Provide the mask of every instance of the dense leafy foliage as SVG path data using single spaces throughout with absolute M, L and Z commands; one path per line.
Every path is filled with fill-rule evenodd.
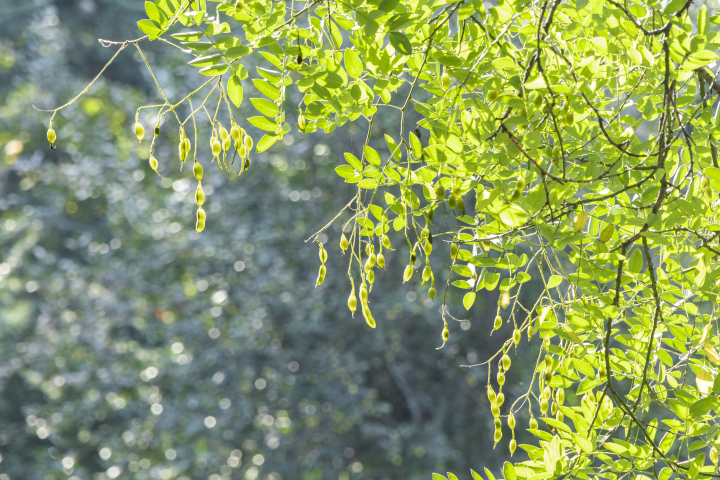
M 263 0 L 225 2 L 161 0 L 146 3 L 147 18 L 137 24 L 148 36 L 121 46 L 157 39 L 187 51 L 191 65 L 210 79 L 179 101 L 157 105 L 157 137 L 161 120 L 173 116 L 180 122 L 180 158 L 211 159 L 227 170 L 236 156 L 241 173 L 254 143 L 240 126 L 246 122 L 267 132 L 256 144 L 257 153 L 266 150 L 291 130 L 285 115 L 296 114 L 300 132 L 331 131 L 347 122 L 368 119 L 368 140 L 378 118 L 386 112 L 400 117 L 396 128 L 384 132 L 388 150 L 379 151 L 366 141 L 359 158 L 348 152 L 337 173 L 358 190 L 332 222 L 342 222 L 341 249 L 349 253 L 350 311 L 360 308 L 367 324 L 376 327 L 370 300 L 377 269 L 392 248 L 391 229 L 402 234 L 410 247 L 402 281 L 412 281 L 417 268 L 434 299 L 438 270 L 429 264 L 435 245 L 451 243 L 443 290 L 464 290 L 463 307 L 471 310 L 479 290 L 498 291 L 497 328 L 508 322 L 515 329 L 485 366 L 497 365 L 496 383 L 488 381 L 488 396 L 495 421 L 494 443 L 503 443 L 502 423 L 510 428 L 509 450 L 515 453 L 516 414 L 528 409 L 534 445 L 522 445 L 529 458 L 504 468 L 504 478 L 605 477 L 693 478 L 716 474 L 718 430 L 711 413 L 719 408 L 718 345 L 714 315 L 718 291 L 718 228 L 714 220 L 720 181 L 716 142 L 719 133 L 711 101 L 720 88 L 707 66 L 719 59 L 706 7 L 691 13 L 689 0 L 644 3 L 586 0 L 497 1 L 491 8 L 481 1 L 367 0 L 298 3 Z M 543 343 L 535 370 L 524 394 L 505 404 L 503 386 L 512 362 L 509 354 L 524 338 Z M 257 68 L 251 81 L 261 96 L 249 99 L 260 114 L 240 121 L 233 113 L 250 81 L 244 58 L 257 51 L 270 66 Z M 201 109 L 211 118 L 210 155 L 206 153 L 207 140 L 192 135 L 192 158 L 183 133 Z M 529 302 L 519 293 L 532 278 L 545 287 Z M 453 317 L 442 294 L 443 341 L 447 341 Z M 197 231 L 205 227 L 202 187 L 197 183 Z M 318 286 L 325 280 L 327 254 L 321 245 Z M 165 164 L 150 156 L 150 167 L 158 173 Z M 187 101 L 192 112 L 181 118 L 177 109 Z M 290 106 L 291 90 L 303 96 L 297 106 Z

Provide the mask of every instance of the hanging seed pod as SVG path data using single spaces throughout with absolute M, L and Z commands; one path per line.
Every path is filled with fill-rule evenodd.
M 501 391 L 500 391 L 497 396 L 496 401 L 497 405 L 500 406 L 504 403 L 505 397 L 504 393 Z
M 424 245 L 424 251 L 426 255 L 427 256 L 431 255 L 432 251 L 432 245 L 430 242 L 426 242 Z
M 138 122 L 134 123 L 134 128 L 135 134 L 139 141 L 142 141 L 144 137 L 144 127 Z
M 363 304 L 362 312 L 367 324 L 372 328 L 376 328 L 376 323 L 367 304 Z
M 369 257 L 367 262 L 370 268 L 372 268 L 376 265 L 377 261 L 377 257 L 373 252 Z
M 710 188 L 706 188 L 704 191 L 704 197 L 707 203 L 712 203 L 713 197 L 713 193 L 711 189 Z
M 583 211 L 576 212 L 573 227 L 576 233 L 582 231 L 588 218 L 588 213 Z
M 429 266 L 426 266 L 423 270 L 422 275 L 422 279 L 423 283 L 427 281 L 431 278 L 432 274 L 432 272 Z
M 445 197 L 445 192 L 444 188 L 442 184 L 438 183 L 436 189 L 436 194 L 438 201 L 444 201 Z
M 181 141 L 178 146 L 179 152 L 179 157 L 182 163 L 186 160 L 188 152 L 186 149 L 186 145 L 184 141 Z
M 505 371 L 509 370 L 509 369 L 511 365 L 511 361 L 510 357 L 506 354 L 504 354 L 502 358 L 502 364 L 503 368 Z
M 502 386 L 504 385 L 505 381 L 505 373 L 499 371 L 497 374 L 497 380 L 499 385 Z
M 601 365 L 599 372 L 600 379 L 604 382 L 608 381 L 607 380 L 607 373 L 606 369 L 604 365 Z
M 367 273 L 366 277 L 368 281 L 371 285 L 374 283 L 375 275 L 373 270 L 369 270 Z
M 202 206 L 204 203 L 205 199 L 205 195 L 202 187 L 199 183 L 196 190 L 196 202 L 198 206 Z
M 493 330 L 498 330 L 502 325 L 502 319 L 500 316 L 496 316 Z
M 499 406 L 497 405 L 498 404 L 494 402 L 492 403 L 491 404 L 491 412 L 493 416 L 497 419 L 499 417 L 500 413 Z
M 555 416 L 558 410 L 558 407 L 556 402 L 554 402 L 551 407 L 550 412 L 551 410 L 551 415 Z
M 509 447 L 509 448 L 511 455 L 512 457 L 517 447 L 517 443 L 515 439 L 514 438 L 510 440 Z
M 443 342 L 446 342 L 449 338 L 449 330 L 447 324 L 446 324 L 442 332 L 442 336 Z
M 494 421 L 494 425 L 496 430 L 500 430 L 502 427 L 502 423 L 500 419 L 501 418 L 495 418 Z
M 203 167 L 196 161 L 194 164 L 193 170 L 195 178 L 199 182 L 202 180 L 203 176 Z
M 249 135 L 245 135 L 244 140 L 244 144 L 245 148 L 248 153 L 252 150 L 253 144 L 253 140 Z
M 155 171 L 157 172 L 158 166 L 158 162 L 156 158 L 152 155 L 150 155 L 149 162 L 150 167 Z
M 521 333 L 516 327 L 513 333 L 513 341 L 516 346 L 518 345 L 521 339 Z
M 529 423 L 529 428 L 535 430 L 537 430 L 539 425 L 538 424 L 538 423 L 534 416 L 531 416 Z
M 154 131 L 154 136 L 157 137 L 159 136 L 160 132 L 160 126 L 159 124 L 155 126 Z
M 547 385 L 546 385 L 543 391 L 543 396 L 548 399 L 552 397 L 552 389 Z
M 250 166 L 251 163 L 249 158 L 247 158 L 244 163 L 243 166 L 243 171 L 247 170 L 251 167 Z
M 347 305 L 353 316 L 353 318 L 357 307 L 357 298 L 356 298 L 354 289 L 352 289 L 348 299 Z
M 565 397 L 565 393 L 563 388 L 561 387 L 556 390 L 556 401 L 561 407 L 564 403 Z
M 226 129 L 220 125 L 219 129 L 219 133 L 220 141 L 224 143 L 228 138 L 228 133 Z
M 700 185 L 702 190 L 705 190 L 709 185 L 709 181 L 707 177 L 702 177 Z
M 320 270 L 319 268 L 318 278 L 316 283 L 316 287 L 321 285 L 324 281 L 326 272 L 326 268 L 325 265 L 321 265 Z
M 462 198 L 458 198 L 457 201 L 457 205 L 456 203 L 457 208 L 459 211 L 464 213 L 465 211 L 465 206 L 464 202 Z
M 573 125 L 574 121 L 574 114 L 573 112 L 569 112 L 565 117 L 564 119 L 567 125 Z
M 377 264 L 379 267 L 384 269 L 385 267 L 385 260 L 384 256 L 381 251 L 381 253 L 378 254 L 377 259 Z
M 384 247 L 385 248 L 389 250 L 393 250 L 391 244 L 389 237 L 387 235 L 383 235 L 382 238 L 382 243 Z
M 457 258 L 458 248 L 457 244 L 453 243 L 451 246 L 451 259 L 455 260 Z
M 496 394 L 494 391 L 494 390 L 491 385 L 488 385 L 487 389 L 487 393 L 488 399 L 489 400 L 491 404 L 496 402 L 497 395 Z
M 448 200 L 448 206 L 449 208 L 454 210 L 455 209 L 457 204 L 457 200 L 454 196 L 450 196 L 450 197 Z
M 428 295 L 431 300 L 435 298 L 436 294 L 436 292 L 435 288 L 431 287 L 428 291 Z
M 345 253 L 349 247 L 349 243 L 344 233 L 341 236 L 340 243 L 340 247 L 343 253 Z
M 54 129 L 50 128 L 49 128 L 47 132 L 47 138 L 50 144 L 53 145 L 55 142 L 57 137 L 55 132 Z
M 233 141 L 238 142 L 241 140 L 241 133 L 239 128 L 237 125 L 233 125 L 230 132 L 230 136 L 232 137 Z
M 488 93 L 487 99 L 492 102 L 493 101 L 499 97 L 499 93 L 497 90 L 493 90 Z
M 540 410 L 543 415 L 545 415 L 549 407 L 548 400 L 543 396 L 540 401 Z
M 403 275 L 403 283 L 404 283 L 411 279 L 414 270 L 412 264 L 408 264 L 406 268 Z
M 502 433 L 501 429 L 496 429 L 494 435 L 494 441 L 496 445 L 502 438 Z
M 304 131 L 307 125 L 307 123 L 305 117 L 302 115 L 301 114 L 298 118 L 298 124 L 297 122 L 298 128 L 302 131 Z
M 204 210 L 202 208 L 198 208 L 197 213 L 197 217 L 196 230 L 198 233 L 203 231 L 205 227 L 206 214 Z
M 498 301 L 498 305 L 503 309 L 508 307 L 510 302 L 510 295 L 508 290 L 503 290 L 500 296 Z
M 326 263 L 328 255 L 323 245 L 322 244 L 320 245 L 319 256 L 321 263 Z
M 614 227 L 612 224 L 608 224 L 601 232 L 598 239 L 601 243 L 605 243 L 611 239 L 614 232 Z
M 443 90 L 447 91 L 450 88 L 451 84 L 451 79 L 448 73 L 444 72 L 441 77 L 441 82 Z
M 553 376 L 553 375 L 552 371 L 546 371 L 544 375 L 544 380 L 546 384 L 547 384 L 551 383 Z
M 232 140 L 231 137 L 227 136 L 225 140 L 223 141 L 222 146 L 224 151 L 227 152 L 230 148 L 232 144 Z
M 514 430 L 516 425 L 516 420 L 513 413 L 510 413 L 508 416 L 508 421 L 507 419 L 508 427 L 512 430 Z
M 516 187 L 511 197 L 511 201 L 513 202 L 520 198 L 525 187 L 526 183 L 524 178 L 519 176 Z
M 368 299 L 368 292 L 366 286 L 363 284 L 360 289 L 360 295 L 361 303 L 366 304 Z
M 211 145 L 212 153 L 213 157 L 218 157 L 222 151 L 222 147 L 221 143 L 217 140 L 217 138 L 213 136 L 211 140 Z
M 560 422 L 564 422 L 564 415 L 562 411 L 558 410 L 556 413 L 556 420 L 558 420 Z
M 236 149 L 241 159 L 245 159 L 246 155 L 247 157 L 247 152 L 243 144 L 241 143 L 236 143 Z

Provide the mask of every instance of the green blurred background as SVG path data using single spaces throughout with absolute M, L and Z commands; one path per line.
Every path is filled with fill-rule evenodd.
M 487 369 L 461 367 L 488 358 L 513 331 L 509 325 L 491 335 L 497 292 L 485 292 L 466 313 L 457 298 L 450 297 L 451 312 L 464 322 L 452 322 L 450 342 L 441 350 L 439 304 L 427 298 L 427 286 L 400 282 L 409 251 L 400 237 L 391 239 L 396 246 L 370 297 L 378 328 L 370 330 L 359 313 L 353 319 L 345 306 L 348 293 L 347 262 L 338 249 L 339 224 L 321 237 L 330 255 L 326 283 L 316 290 L 317 246 L 304 241 L 326 223 L 355 193 L 333 170 L 346 150 L 359 154 L 368 126 L 362 119 L 328 134 L 288 135 L 264 154 L 252 155 L 253 167 L 239 178 L 205 162 L 207 228 L 200 236 L 194 232 L 194 179 L 177 161 L 177 124 L 165 122 L 155 151 L 165 183 L 147 167 L 147 139 L 140 147 L 131 130 L 136 108 L 159 100 L 147 70 L 131 47 L 122 53 L 88 95 L 56 116 L 57 150 L 49 150 L 45 135 L 49 116 L 32 108 L 52 108 L 70 99 L 93 78 L 115 51 L 98 44 L 97 38 L 120 40 L 139 37 L 135 24 L 145 14 L 141 0 L 0 0 L 0 480 L 114 479 L 429 479 L 432 471 L 451 471 L 469 479 L 469 468 L 498 470 L 507 457 L 508 430 L 502 444 L 492 450 L 493 421 L 485 392 Z M 205 80 L 183 65 L 187 59 L 171 47 L 155 42 L 142 45 L 167 95 L 175 101 Z M 532 365 L 531 350 L 523 340 L 504 389 L 509 402 L 525 391 Z M 384 114 L 376 121 L 372 142 L 385 149 L 382 134 L 397 130 L 397 118 Z M 249 81 L 236 119 L 254 115 L 248 98 L 255 96 Z M 527 409 L 519 415 L 518 443 L 523 443 Z M 447 263 L 433 266 L 440 285 L 447 276 Z M 148 134 L 155 121 L 142 115 Z M 241 123 L 258 140 L 261 135 Z M 449 261 L 449 251 L 436 256 Z

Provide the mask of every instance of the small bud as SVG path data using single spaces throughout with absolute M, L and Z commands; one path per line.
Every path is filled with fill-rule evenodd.
M 430 299 L 434 299 L 436 295 L 436 289 L 431 287 L 428 291 L 428 295 Z
M 51 128 L 49 128 L 47 132 L 47 138 L 50 144 L 54 144 L 56 140 L 56 135 L 55 131 Z
M 340 242 L 340 247 L 343 253 L 346 252 L 349 247 L 349 243 L 346 237 L 343 232 Z
M 494 330 L 498 330 L 502 325 L 502 319 L 500 316 L 496 316 L 494 323 Z
M 521 332 L 516 328 L 513 333 L 513 341 L 516 346 L 518 345 L 521 339 Z
M 517 447 L 517 443 L 515 439 L 511 439 L 511 440 L 509 444 L 509 449 L 512 457 Z
M 348 307 L 352 314 L 354 316 L 357 306 L 357 299 L 355 295 L 354 288 L 351 292 L 347 303 Z

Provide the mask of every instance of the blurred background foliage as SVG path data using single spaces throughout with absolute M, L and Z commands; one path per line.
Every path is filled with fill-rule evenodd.
M 189 168 L 179 169 L 176 125 L 165 123 L 155 151 L 165 183 L 147 167 L 147 141 L 140 146 L 130 131 L 136 107 L 158 100 L 152 81 L 134 50 L 124 51 L 90 93 L 55 118 L 59 149 L 51 151 L 44 137 L 49 116 L 32 108 L 53 108 L 79 92 L 115 52 L 98 44 L 97 38 L 120 40 L 139 36 L 134 23 L 143 15 L 142 2 L 127 0 L 0 0 L 0 479 L 138 479 L 428 479 L 432 471 L 498 470 L 508 455 L 507 444 L 492 450 L 492 420 L 485 392 L 487 367 L 462 367 L 485 360 L 513 330 L 508 324 L 490 337 L 498 292 L 485 292 L 468 313 L 455 298 L 456 310 L 449 343 L 441 350 L 439 305 L 427 297 L 427 286 L 400 283 L 408 252 L 400 237 L 392 238 L 396 248 L 370 296 L 379 328 L 370 330 L 359 313 L 353 319 L 347 309 L 347 261 L 338 250 L 339 224 L 322 237 L 330 256 L 326 284 L 314 289 L 318 265 L 317 246 L 304 242 L 349 200 L 355 191 L 333 172 L 346 150 L 357 154 L 367 132 L 362 121 L 327 134 L 289 135 L 265 153 L 252 156 L 252 168 L 240 177 L 205 164 L 207 227 L 201 236 L 194 232 L 194 186 Z M 204 80 L 183 65 L 185 60 L 168 46 L 147 43 L 142 46 L 168 96 L 176 99 Z M 510 402 L 527 387 L 533 351 L 523 340 L 504 389 Z M 382 133 L 398 119 L 380 116 L 372 140 L 383 147 Z M 244 104 L 235 118 L 249 116 L 252 85 L 247 81 Z M 434 266 L 438 282 L 447 277 L 447 264 Z

